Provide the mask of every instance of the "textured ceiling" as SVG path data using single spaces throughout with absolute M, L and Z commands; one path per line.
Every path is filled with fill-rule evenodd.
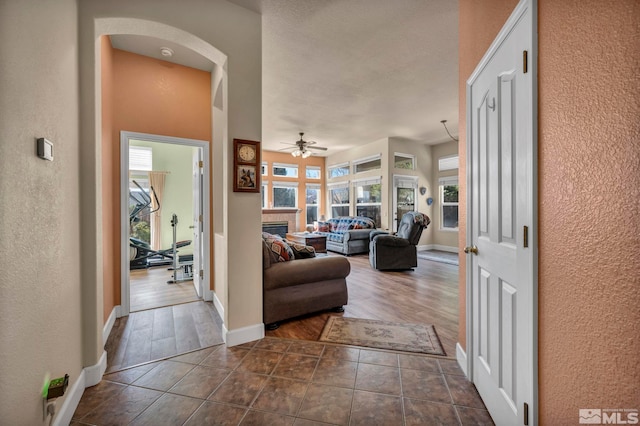
M 421 143 L 435 144 L 449 140 L 440 121 L 446 118 L 449 129 L 456 136 L 458 120 L 458 1 L 442 0 L 229 0 L 234 3 L 262 14 L 263 44 L 263 149 L 276 150 L 286 147 L 281 142 L 291 143 L 299 139 L 298 132 L 305 132 L 305 138 L 329 148 L 326 155 L 388 137 L 397 137 Z M 173 61 L 202 69 L 204 65 L 180 60 L 181 52 L 178 46 L 169 46 L 176 50 Z M 133 42 L 124 40 L 117 48 L 134 51 L 126 46 Z

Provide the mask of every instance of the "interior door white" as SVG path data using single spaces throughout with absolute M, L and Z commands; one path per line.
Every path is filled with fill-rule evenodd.
M 468 261 L 468 289 L 471 293 L 471 377 L 496 424 L 501 425 L 534 424 L 536 363 L 533 344 L 535 337 L 534 309 L 536 305 L 534 290 L 534 238 L 528 238 L 533 231 L 534 203 L 533 76 L 532 68 L 525 58 L 531 58 L 534 20 L 531 1 L 522 0 L 468 82 L 467 95 L 468 144 L 469 202 L 468 246 L 465 251 L 472 253 Z
M 193 148 L 193 178 L 192 182 L 193 200 L 193 223 L 191 227 L 193 231 L 193 284 L 198 297 L 203 297 L 202 281 L 200 275 L 200 270 L 202 269 L 203 247 L 203 201 L 202 203 L 203 195 L 203 154 L 201 148 Z

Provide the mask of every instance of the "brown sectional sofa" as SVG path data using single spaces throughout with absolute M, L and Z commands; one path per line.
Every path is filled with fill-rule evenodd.
M 350 272 L 350 263 L 345 257 L 327 256 L 281 261 L 275 261 L 267 243 L 263 240 L 263 320 L 269 329 L 276 329 L 279 321 L 310 313 L 331 309 L 341 311 L 343 305 L 347 304 L 348 298 L 346 279 Z

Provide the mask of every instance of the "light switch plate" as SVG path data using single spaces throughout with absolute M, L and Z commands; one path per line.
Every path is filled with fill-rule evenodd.
M 53 161 L 53 143 L 45 138 L 37 138 L 37 155 L 41 158 L 46 160 Z

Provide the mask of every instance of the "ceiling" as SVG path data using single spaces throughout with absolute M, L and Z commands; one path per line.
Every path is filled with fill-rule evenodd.
M 314 152 L 315 155 L 330 155 L 340 151 L 388 137 L 396 137 L 422 144 L 436 144 L 450 140 L 440 121 L 447 120 L 447 125 L 454 137 L 458 132 L 458 3 L 453 0 L 230 0 L 228 1 L 262 14 L 263 78 L 262 85 L 263 121 L 262 144 L 265 150 L 279 150 L 299 139 L 298 132 L 305 132 L 305 140 L 313 140 L 330 149 L 325 152 Z M 205 70 L 211 70 L 211 63 L 194 52 L 181 46 L 150 37 L 130 36 L 112 36 L 112 44 L 116 48 Z M 171 59 L 160 56 L 162 46 L 171 48 L 175 53 Z

